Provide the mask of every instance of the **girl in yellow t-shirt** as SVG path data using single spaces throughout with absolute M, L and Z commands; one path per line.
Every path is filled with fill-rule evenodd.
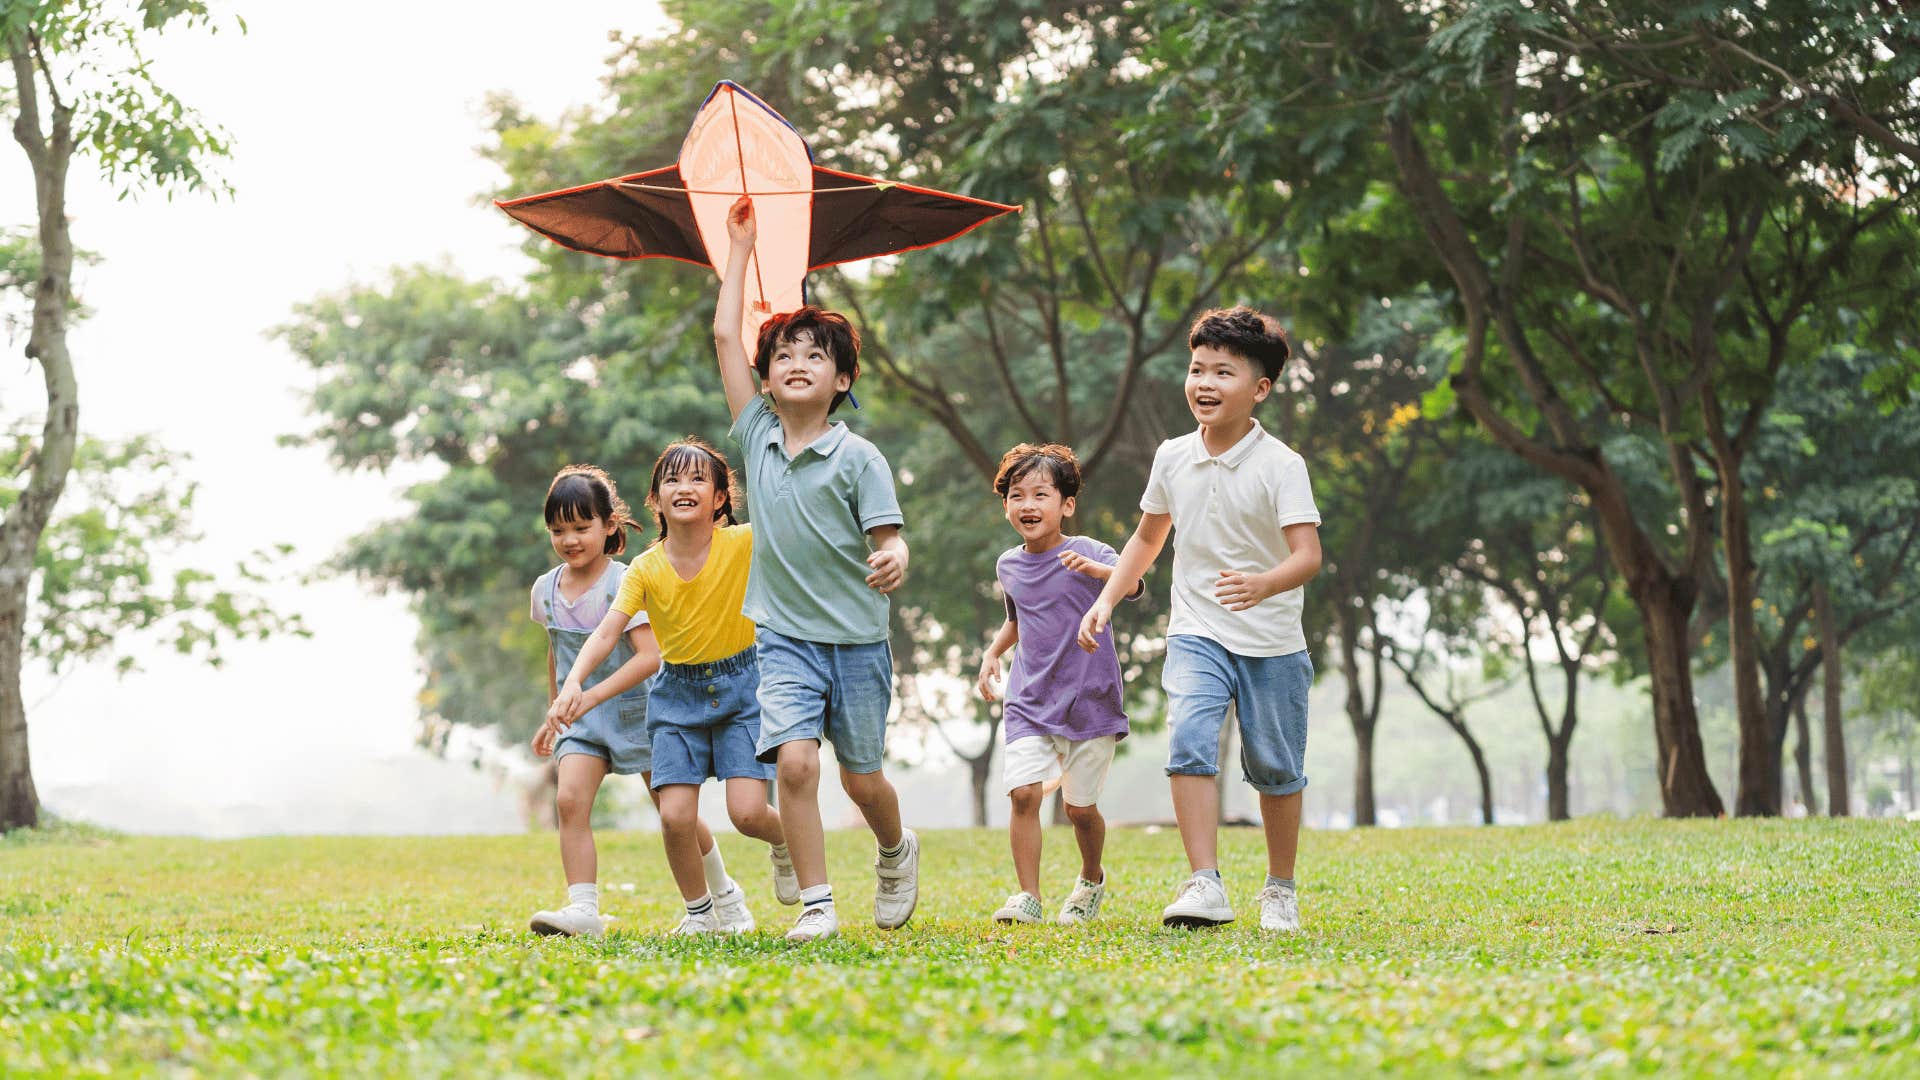
M 729 816 L 739 833 L 770 843 L 776 896 L 782 904 L 798 904 L 800 891 L 778 816 L 766 799 L 774 768 L 756 759 L 760 720 L 754 623 L 742 614 L 752 547 L 751 526 L 736 522 L 733 474 L 724 456 L 701 440 L 690 438 L 667 447 L 654 466 L 647 503 L 659 523 L 660 539 L 629 566 L 610 610 L 584 646 L 550 712 L 547 724 L 562 730 L 582 711 L 580 680 L 613 650 L 628 619 L 645 610 L 658 646 L 659 672 L 648 692 L 647 726 L 652 746 L 652 775 L 668 862 L 686 902 L 686 914 L 674 933 L 698 934 L 751 929 L 753 922 L 721 919 L 703 873 L 697 835 L 699 786 L 709 777 L 724 781 Z M 645 674 L 621 672 L 635 682 Z

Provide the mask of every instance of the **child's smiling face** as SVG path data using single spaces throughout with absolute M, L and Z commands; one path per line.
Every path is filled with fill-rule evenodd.
M 710 528 L 717 519 L 727 497 L 717 486 L 711 469 L 695 465 L 662 475 L 658 488 L 649 494 L 649 502 L 665 523 L 669 531 L 684 528 Z
M 848 391 L 852 384 L 852 375 L 838 371 L 833 357 L 811 332 L 802 330 L 775 346 L 763 384 L 772 396 L 776 405 L 806 411 L 829 408 L 836 394 Z
M 598 518 L 579 519 L 565 518 L 548 523 L 550 539 L 555 552 L 569 568 L 577 572 L 587 570 L 605 553 L 607 541 L 612 532 L 612 527 L 606 519 Z
M 1074 512 L 1075 498 L 1061 496 L 1048 470 L 1044 468 L 1033 468 L 1010 485 L 1003 499 L 1005 514 L 1009 522 L 1030 549 L 1041 550 L 1055 542 L 1061 533 L 1063 520 Z
M 1254 407 L 1268 396 L 1273 385 L 1249 359 L 1213 346 L 1203 345 L 1194 349 L 1185 382 L 1185 392 L 1190 409 L 1197 422 L 1203 427 L 1234 428 L 1250 420 Z

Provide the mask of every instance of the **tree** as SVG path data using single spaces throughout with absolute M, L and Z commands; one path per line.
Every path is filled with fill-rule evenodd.
M 1742 747 L 1738 812 L 1771 813 L 1753 611 L 1754 563 L 1744 465 L 1783 368 L 1808 356 L 1823 329 L 1812 319 L 1847 298 L 1870 307 L 1882 332 L 1896 333 L 1911 312 L 1916 113 L 1910 106 L 1920 20 L 1877 4 L 1741 4 L 1680 10 L 1656 3 L 1376 5 L 1360 16 L 1344 5 L 1279 0 L 1231 10 L 1171 9 L 1161 37 L 1181 41 L 1180 70 L 1242 72 L 1230 95 L 1213 91 L 1204 114 L 1236 167 L 1359 194 L 1390 178 L 1425 231 L 1435 287 L 1451 288 L 1465 331 L 1447 392 L 1501 447 L 1586 492 L 1606 547 L 1643 624 L 1666 813 L 1713 816 L 1723 807 L 1705 768 L 1691 690 L 1690 623 L 1702 596 L 1717 589 L 1716 547 L 1721 548 Z M 1623 426 L 1658 432 L 1676 502 L 1653 516 L 1636 507 L 1607 445 Z
M 20 467 L 26 475 L 0 523 L 0 831 L 38 822 L 38 800 L 31 774 L 21 679 L 29 594 L 45 533 L 75 460 L 79 436 L 79 393 L 66 335 L 73 315 L 72 277 L 75 253 L 66 206 L 69 169 L 76 151 L 92 157 L 105 176 L 127 193 L 148 189 L 202 190 L 221 186 L 203 170 L 209 161 L 227 154 L 225 137 L 156 83 L 140 55 L 142 41 L 174 24 L 218 29 L 205 4 L 183 0 L 149 0 L 131 11 L 97 0 L 70 3 L 14 2 L 0 10 L 0 40 L 12 77 L 7 103 L 13 111 L 13 135 L 31 167 L 36 193 L 38 271 L 31 288 L 33 309 L 25 356 L 41 368 L 46 396 L 40 434 Z

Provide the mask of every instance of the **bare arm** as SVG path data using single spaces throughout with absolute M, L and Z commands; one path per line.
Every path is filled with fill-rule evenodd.
M 731 245 L 727 271 L 721 281 L 714 323 L 714 337 L 720 376 L 731 418 L 737 419 L 756 393 L 750 359 L 742 335 L 745 299 L 745 280 L 757 233 L 752 204 L 749 197 L 743 195 L 728 212 L 728 232 Z
M 549 701 L 550 707 L 558 693 L 558 685 L 556 673 L 556 659 L 550 638 L 547 653 L 547 669 L 549 688 Z
M 1171 514 L 1143 513 L 1135 532 L 1126 544 L 1099 597 L 1083 618 L 1078 638 L 1081 647 L 1092 653 L 1097 647 L 1096 636 L 1105 629 L 1115 604 L 1139 586 L 1145 573 L 1160 553 L 1171 530 Z
M 1308 522 L 1285 526 L 1283 531 L 1289 547 L 1289 555 L 1271 569 L 1258 572 L 1222 571 L 1215 587 L 1215 598 L 1230 611 L 1246 610 L 1271 597 L 1303 585 L 1317 574 L 1323 561 L 1316 524 Z
M 1066 568 L 1103 581 L 1109 581 L 1116 567 L 1076 551 L 1063 551 L 1059 559 Z M 1135 588 L 1124 598 L 1129 601 L 1138 599 L 1144 592 L 1144 579 L 1136 582 Z
M 866 561 L 873 571 L 865 580 L 869 586 L 883 593 L 891 593 L 903 583 L 909 560 L 908 546 L 897 525 L 881 525 L 867 531 L 875 548 Z
M 1004 621 L 984 654 L 977 680 L 977 689 L 983 699 L 990 702 L 998 699 L 989 683 L 1000 680 L 1000 658 L 1017 643 L 1019 636 L 1017 624 L 1009 619 Z
M 582 694 L 583 713 L 639 685 L 660 669 L 662 661 L 651 625 L 643 624 L 630 630 L 627 635 L 635 654 L 612 674 Z

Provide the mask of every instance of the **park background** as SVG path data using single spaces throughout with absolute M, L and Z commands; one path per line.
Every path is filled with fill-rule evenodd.
M 0 0 L 6 108 L 77 106 L 67 212 L 50 215 L 49 146 L 25 123 L 0 153 L 0 320 L 19 359 L 0 368 L 0 1023 L 0 1073 L 282 1074 L 1119 1075 L 1528 1071 L 1912 1075 L 1920 1047 L 1914 811 L 1920 510 L 1915 172 L 1920 163 L 1920 16 L 1886 3 L 1249 3 L 572 4 L 562 7 Z M 541 770 L 518 749 L 541 711 L 541 635 L 524 617 L 527 585 L 551 558 L 534 507 L 557 466 L 597 459 L 635 486 L 661 442 L 723 426 L 710 361 L 711 275 L 658 261 L 617 267 L 529 238 L 487 202 L 671 161 L 694 107 L 717 78 L 748 84 L 795 120 L 825 162 L 1026 207 L 942 248 L 812 279 L 867 332 L 859 428 L 887 451 L 899 479 L 915 566 L 894 606 L 899 706 L 891 759 L 926 854 L 920 911 L 897 933 L 846 920 L 841 939 L 794 951 L 768 932 L 694 942 L 660 934 L 680 912 L 635 784 L 607 802 L 599 839 L 612 933 L 602 940 L 537 940 L 524 920 L 559 888 Z M 1260 417 L 1310 461 L 1328 561 L 1306 595 L 1317 667 L 1299 935 L 1162 930 L 1158 911 L 1183 871 L 1157 768 L 1165 563 L 1117 623 L 1139 728 L 1110 788 L 1112 882 L 1096 926 L 1001 928 L 986 918 L 1010 884 L 990 768 L 997 720 L 965 690 L 1000 605 L 987 581 L 1008 540 L 985 481 L 998 450 L 1024 438 L 1072 441 L 1091 465 L 1080 529 L 1119 542 L 1156 443 L 1188 425 L 1178 378 L 1192 312 L 1241 299 L 1281 314 L 1302 354 Z M 828 834 L 832 877 L 848 912 L 870 900 L 871 840 L 847 828 Z M 66 414 L 41 394 L 78 369 L 79 454 L 42 532 Z M 1243 905 L 1263 865 L 1257 829 L 1224 830 L 1221 871 Z M 763 851 L 723 833 L 728 859 L 771 928 Z M 1052 831 L 1043 879 L 1067 881 L 1073 846 Z M 76 248 L 70 335 L 58 316 L 68 234 Z

